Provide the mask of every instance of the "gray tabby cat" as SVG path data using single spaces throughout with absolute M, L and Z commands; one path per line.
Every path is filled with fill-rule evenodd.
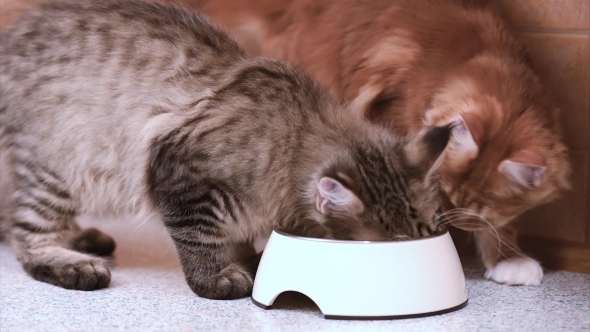
M 146 217 L 155 212 L 164 222 L 178 250 L 187 282 L 199 296 L 215 299 L 235 299 L 251 294 L 257 256 L 251 244 L 255 237 L 269 234 L 273 226 L 301 235 L 348 239 L 389 239 L 426 236 L 436 231 L 437 169 L 450 134 L 450 127 L 435 128 L 410 141 L 396 139 L 388 131 L 373 126 L 332 100 L 320 86 L 301 72 L 280 61 L 264 58 L 250 58 L 227 36 L 194 13 L 166 5 L 145 2 L 100 0 L 50 3 L 30 12 L 0 39 L 0 138 L 2 158 L 0 181 L 13 247 L 25 270 L 36 279 L 69 289 L 90 290 L 107 287 L 111 277 L 104 257 L 112 253 L 115 245 L 110 237 L 94 229 L 81 230 L 75 218 L 82 213 L 97 215 L 135 213 Z

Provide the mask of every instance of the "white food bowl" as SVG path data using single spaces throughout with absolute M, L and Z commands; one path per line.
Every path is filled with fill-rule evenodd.
M 467 305 L 468 297 L 463 270 L 455 247 L 449 233 L 420 239 L 392 242 L 364 241 L 343 241 L 309 238 L 290 235 L 274 230 L 271 235 L 262 256 L 255 280 L 252 297 L 253 303 L 262 308 L 269 309 L 279 294 L 288 291 L 296 291 L 309 297 L 321 310 L 326 319 L 389 319 L 419 317 L 445 313 L 460 309 Z

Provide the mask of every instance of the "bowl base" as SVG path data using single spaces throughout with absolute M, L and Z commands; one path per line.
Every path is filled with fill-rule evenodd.
M 415 314 L 398 315 L 384 316 L 350 316 L 328 315 L 324 315 L 324 319 L 337 320 L 393 320 L 402 319 L 419 318 L 431 316 L 444 314 L 456 311 L 461 309 L 467 306 L 468 300 L 456 306 L 450 308 L 437 311 Z M 273 305 L 265 305 L 257 301 L 253 298 L 251 298 L 252 303 L 262 309 L 267 310 L 271 309 Z
M 337 320 L 393 320 L 402 319 L 419 318 L 438 315 L 444 314 L 456 311 L 461 309 L 467 306 L 468 300 L 465 301 L 465 302 L 458 305 L 457 306 L 442 310 L 431 312 L 415 314 L 398 315 L 386 316 L 348 316 L 328 315 L 324 315 L 324 319 Z
M 265 309 L 263 310 L 267 310 L 271 309 L 272 306 L 270 305 L 268 306 L 261 303 L 257 301 L 252 297 L 251 298 L 252 303 L 260 308 Z

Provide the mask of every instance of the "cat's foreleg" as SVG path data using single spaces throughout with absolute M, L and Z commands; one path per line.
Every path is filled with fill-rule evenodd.
M 497 234 L 487 231 L 481 231 L 476 233 L 476 235 L 482 259 L 486 268 L 485 277 L 499 283 L 511 285 L 526 285 L 535 286 L 541 284 L 543 277 L 543 270 L 538 262 L 524 254 L 520 249 L 517 242 L 517 230 L 515 224 L 509 224 L 501 228 L 497 229 Z
M 187 282 L 192 290 L 199 296 L 211 299 L 236 299 L 251 295 L 259 256 L 251 245 L 235 243 L 217 232 L 215 239 L 209 234 L 203 234 L 198 225 L 206 222 L 210 225 L 210 221 L 196 218 L 191 222 L 179 227 L 179 223 L 173 223 L 169 218 L 166 224 L 176 246 Z
M 11 218 L 11 241 L 17 256 L 27 273 L 36 279 L 68 289 L 89 290 L 104 288 L 109 285 L 111 276 L 105 259 L 97 256 L 111 254 L 115 247 L 114 241 L 108 236 L 95 229 L 81 230 L 75 219 L 78 211 L 75 200 L 56 174 L 22 158 L 14 158 L 13 173 L 15 188 L 11 196 L 13 207 Z

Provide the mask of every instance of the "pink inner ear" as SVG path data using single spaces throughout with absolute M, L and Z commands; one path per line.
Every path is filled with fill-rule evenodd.
M 324 214 L 327 213 L 327 205 L 330 201 L 330 199 L 321 194 L 322 192 L 327 193 L 334 191 L 336 189 L 337 183 L 330 179 L 322 178 L 319 182 L 319 186 L 316 200 L 317 202 L 317 210 Z
M 317 195 L 317 210 L 323 213 L 325 213 L 324 209 L 324 205 L 327 203 L 327 199 L 325 198 L 318 192 Z
M 474 141 L 478 147 L 481 146 L 484 136 L 484 126 L 478 115 L 474 112 L 467 112 L 460 114 L 464 121 L 467 128 L 471 134 Z
M 337 185 L 333 180 L 327 180 L 321 179 L 319 184 L 320 184 L 322 190 L 329 192 L 334 191 Z
M 545 159 L 542 154 L 534 150 L 530 149 L 525 149 L 519 151 L 508 158 L 508 160 L 532 166 L 546 167 Z

